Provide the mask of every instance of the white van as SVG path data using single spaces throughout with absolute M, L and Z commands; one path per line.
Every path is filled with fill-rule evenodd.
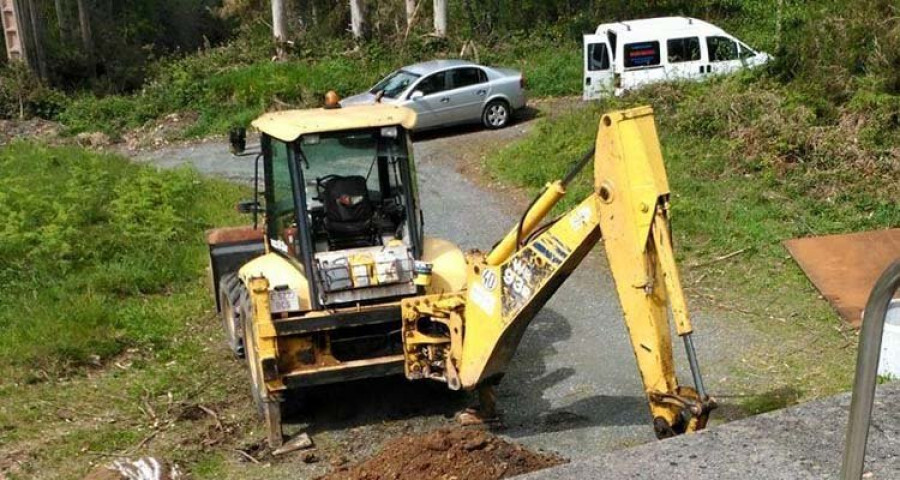
M 713 75 L 729 73 L 739 69 L 761 65 L 769 60 L 769 55 L 754 50 L 716 26 L 700 20 L 684 17 L 665 17 L 604 24 L 599 26 L 594 34 L 584 36 L 584 62 L 583 99 L 590 100 L 620 94 L 627 90 L 653 83 L 678 79 L 701 79 Z

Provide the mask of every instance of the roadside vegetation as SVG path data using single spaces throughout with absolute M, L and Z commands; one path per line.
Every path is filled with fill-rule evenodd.
M 107 456 L 134 446 L 149 434 L 169 437 L 170 458 L 204 462 L 204 439 L 226 437 L 222 428 L 209 431 L 197 427 L 208 419 L 197 406 L 201 402 L 215 409 L 242 376 L 224 372 L 235 367 L 226 356 L 207 353 L 209 345 L 219 340 L 205 279 L 206 255 L 203 232 L 212 226 L 240 223 L 241 219 L 231 206 L 245 191 L 227 182 L 203 179 L 191 170 L 161 171 L 138 165 L 116 155 L 92 153 L 79 148 L 55 148 L 29 143 L 17 143 L 0 148 L 0 170 L 13 173 L 0 177 L 0 214 L 5 219 L 0 235 L 0 387 L 0 472 L 10 478 L 81 478 L 91 461 L 107 461 Z M 244 405 L 237 401 L 228 428 L 243 418 Z M 192 416 L 190 422 L 174 422 L 183 415 Z
M 83 366 L 100 365 L 129 349 L 162 349 L 184 330 L 185 323 L 205 312 L 206 295 L 200 281 L 206 265 L 202 232 L 211 226 L 237 221 L 229 206 L 238 196 L 239 188 L 225 183 L 199 179 L 197 174 L 187 170 L 159 172 L 114 155 L 94 154 L 78 148 L 51 148 L 29 143 L 18 143 L 0 149 L 0 170 L 16 174 L 0 177 L 0 215 L 5 219 L 0 235 L 0 343 L 0 371 L 8 381 L 38 382 L 65 376 Z
M 611 109 L 650 104 L 655 110 L 673 194 L 673 229 L 688 288 L 695 302 L 720 311 L 731 319 L 745 319 L 767 338 L 754 358 L 747 358 L 741 373 L 746 386 L 767 385 L 779 399 L 752 395 L 741 400 L 749 411 L 760 411 L 850 388 L 856 338 L 816 292 L 782 246 L 783 239 L 900 226 L 900 89 L 896 59 L 897 25 L 890 2 L 866 1 L 865 7 L 823 3 L 819 9 L 810 8 L 793 11 L 792 31 L 785 31 L 776 61 L 766 69 L 699 84 L 660 85 L 540 121 L 532 135 L 486 159 L 487 168 L 496 178 L 534 190 L 565 172 L 571 163 L 592 144 L 600 116 Z M 587 175 L 575 188 L 576 198 L 590 189 Z

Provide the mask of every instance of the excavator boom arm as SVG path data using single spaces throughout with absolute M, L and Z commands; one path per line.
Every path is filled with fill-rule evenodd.
M 467 290 L 414 298 L 403 302 L 403 330 L 407 377 L 443 380 L 453 389 L 469 389 L 496 383 L 502 377 L 530 321 L 600 239 L 603 231 L 605 249 L 658 437 L 702 429 L 714 404 L 705 392 L 691 337 L 692 329 L 672 250 L 668 213 L 669 189 L 651 109 L 644 107 L 606 114 L 602 117 L 594 151 L 594 191 L 567 213 L 540 226 L 565 193 L 567 185 L 590 157 L 584 159 L 566 179 L 548 184 L 517 225 L 490 253 L 469 255 Z M 676 333 L 683 338 L 694 381 L 694 388 L 677 384 L 667 309 L 672 309 Z

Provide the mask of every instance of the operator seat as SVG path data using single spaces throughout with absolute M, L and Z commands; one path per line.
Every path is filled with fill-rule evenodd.
M 370 198 L 366 178 L 361 176 L 343 176 L 333 175 L 323 179 L 321 196 L 325 211 L 324 227 L 330 249 L 359 247 L 375 245 L 379 242 L 374 220 L 375 210 L 373 203 Z

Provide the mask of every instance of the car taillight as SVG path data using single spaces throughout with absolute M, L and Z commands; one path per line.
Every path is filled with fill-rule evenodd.
M 520 78 L 520 88 L 524 90 L 526 87 L 526 80 L 523 74 Z

